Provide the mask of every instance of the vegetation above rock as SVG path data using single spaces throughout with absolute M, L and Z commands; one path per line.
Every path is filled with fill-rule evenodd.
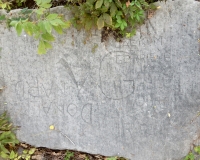
M 119 41 L 124 37 L 128 38 L 133 36 L 136 32 L 136 28 L 143 23 L 146 18 L 146 12 L 150 10 L 155 10 L 158 8 L 151 3 L 156 1 L 154 0 L 89 0 L 60 0 L 62 1 L 56 0 L 15 0 L 0 0 L 0 8 L 8 11 L 12 9 L 18 8 L 22 9 L 17 17 L 9 17 L 4 15 L 0 15 L 0 20 L 6 20 L 8 26 L 12 26 L 16 29 L 18 36 L 24 31 L 29 35 L 34 37 L 35 39 L 39 40 L 38 51 L 39 54 L 43 54 L 47 52 L 47 50 L 52 48 L 52 43 L 55 39 L 52 33 L 53 30 L 62 35 L 64 29 L 69 28 L 71 25 L 78 29 L 84 29 L 87 31 L 94 29 L 105 30 L 102 34 L 105 38 L 102 38 L 102 41 L 106 40 L 105 34 L 103 34 L 107 31 L 112 32 L 116 40 Z M 58 14 L 49 12 L 49 8 L 59 5 L 65 5 L 72 12 L 73 18 L 69 20 L 65 20 L 63 15 Z M 33 19 L 32 15 L 36 15 L 37 19 Z

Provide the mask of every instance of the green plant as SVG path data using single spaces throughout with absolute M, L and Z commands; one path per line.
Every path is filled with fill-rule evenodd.
M 65 157 L 64 160 L 69 160 L 74 157 L 74 153 L 69 151 L 66 151 Z
M 7 118 L 7 114 L 5 111 L 4 113 L 0 115 L 0 133 L 5 132 L 3 131 L 8 131 L 12 130 L 12 125 L 9 121 L 8 116 Z
M 183 159 L 186 160 L 194 160 L 194 154 L 192 152 L 188 153 L 188 155 Z
M 89 0 L 83 1 L 76 0 L 68 2 L 67 6 L 72 12 L 74 16 L 72 20 L 72 24 L 78 29 L 84 28 L 87 30 L 94 28 L 102 29 L 104 27 L 108 27 L 112 29 L 112 30 L 116 30 L 121 34 L 124 36 L 130 37 L 134 35 L 135 33 L 136 27 L 140 24 L 142 24 L 145 18 L 145 11 L 151 8 L 153 6 L 148 4 L 145 0 L 132 0 L 130 3 L 130 0 Z
M 10 151 L 6 148 L 14 148 L 15 145 L 19 143 L 19 142 L 16 137 L 15 134 L 10 131 L 4 131 L 4 132 L 0 134 L 0 156 L 3 158 L 7 159 L 11 159 L 15 158 L 16 155 L 14 151 L 12 150 Z
M 89 160 L 89 159 L 86 155 L 85 160 Z
M 193 153 L 191 150 L 184 159 L 185 160 L 195 160 L 195 156 L 199 154 L 200 154 L 200 146 L 195 146 L 194 149 Z
M 7 20 L 6 19 L 5 15 L 0 15 L 0 22 L 5 21 L 3 20 Z
M 16 0 L 16 3 L 18 7 L 21 7 L 23 4 L 24 2 L 25 4 L 26 0 Z
M 194 151 L 199 154 L 200 154 L 200 146 L 196 146 L 195 148 L 194 146 Z
M 30 160 L 32 155 L 33 155 L 36 149 L 34 148 L 29 149 L 31 150 L 23 150 L 22 154 L 17 157 L 17 159 Z
M 13 132 L 13 128 L 14 128 L 11 123 L 10 123 L 6 113 L 7 112 L 3 113 L 0 117 L 0 157 L 7 159 L 12 159 L 16 158 L 16 153 L 12 150 L 15 146 L 15 145 L 19 143 L 19 142 L 16 137 L 14 133 Z
M 125 158 L 119 157 L 113 156 L 115 157 L 109 157 L 105 159 L 107 160 L 127 160 Z
M 15 145 L 20 143 L 19 142 L 16 137 L 13 131 L 15 129 L 12 124 L 9 120 L 6 112 L 5 112 L 1 115 L 0 116 L 0 157 L 1 157 L 8 160 L 30 160 L 31 156 L 35 151 L 35 148 L 31 148 L 30 150 L 23 150 L 22 154 L 20 155 L 13 150 L 17 146 Z
M 12 150 L 8 156 L 7 157 L 3 157 L 10 160 L 30 160 L 32 155 L 33 155 L 36 149 L 34 148 L 29 149 L 31 150 L 23 150 L 22 154 L 18 155 L 18 153 L 17 153 Z
M 63 15 L 60 15 L 55 13 L 51 13 L 50 14 L 49 9 L 51 6 L 51 0 L 36 0 L 36 5 L 37 3 L 38 8 L 34 10 L 32 10 L 25 8 L 20 12 L 20 13 L 25 16 L 18 16 L 17 18 L 13 18 L 9 19 L 10 23 L 9 24 L 15 28 L 17 32 L 18 35 L 22 35 L 21 34 L 23 30 L 29 35 L 32 36 L 37 40 L 39 40 L 38 51 L 39 54 L 43 54 L 47 52 L 47 50 L 52 48 L 52 43 L 55 39 L 55 38 L 52 33 L 54 29 L 57 33 L 61 34 L 63 33 L 63 29 L 70 27 L 70 25 L 69 21 L 65 21 Z M 33 15 L 36 15 L 36 19 L 33 18 Z
M 119 40 L 123 37 L 130 37 L 134 35 L 136 30 L 137 26 L 143 23 L 145 19 L 145 12 L 151 9 L 155 9 L 157 8 L 153 5 L 149 3 L 156 0 L 98 0 L 68 0 L 66 5 L 71 11 L 74 17 L 70 21 L 66 21 L 62 15 L 54 13 L 50 13 L 50 8 L 52 7 L 51 0 L 34 0 L 36 4 L 35 10 L 32 10 L 27 8 L 23 8 L 18 16 L 13 18 L 8 18 L 4 15 L 0 15 L 0 21 L 6 20 L 9 26 L 13 26 L 16 30 L 18 35 L 21 35 L 22 31 L 38 40 L 39 40 L 38 51 L 39 54 L 43 54 L 52 48 L 52 43 L 55 39 L 52 33 L 54 29 L 57 33 L 62 34 L 64 29 L 70 27 L 71 23 L 78 29 L 82 29 L 83 28 L 87 31 L 97 28 L 100 29 L 105 28 L 109 28 L 113 33 L 117 33 L 116 40 Z M 15 8 L 15 4 L 19 7 L 28 0 L 13 0 L 15 1 L 0 0 L 0 7 L 5 9 L 10 10 L 10 8 Z
M 10 9 L 18 8 L 22 6 L 22 4 L 26 2 L 26 0 L 0 0 L 0 8 L 7 10 L 12 10 Z
M 0 0 L 0 8 L 8 10 L 12 9 L 11 8 L 12 3 L 9 1 Z

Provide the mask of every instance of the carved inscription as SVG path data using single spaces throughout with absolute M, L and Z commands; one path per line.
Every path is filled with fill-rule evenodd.
M 85 103 L 82 105 L 76 103 L 78 102 L 74 101 L 68 101 L 67 97 L 72 93 L 71 90 L 76 90 L 76 89 L 68 87 L 68 83 L 64 83 L 64 82 L 60 85 L 56 84 L 56 82 L 52 81 L 51 81 L 50 85 L 47 86 L 40 82 L 42 81 L 37 78 L 35 78 L 35 83 L 31 83 L 26 81 L 20 81 L 12 85 L 12 89 L 14 94 L 18 97 L 17 101 L 11 101 L 10 103 L 16 110 L 17 113 L 23 113 L 29 116 L 31 116 L 35 115 L 40 117 L 51 116 L 55 117 L 60 116 L 66 116 L 75 117 L 73 118 L 81 117 L 81 118 L 83 122 L 91 124 L 92 122 L 92 109 L 93 105 L 90 103 Z M 78 90 L 77 93 L 78 95 Z
M 120 52 L 111 52 L 103 57 L 101 64 L 99 73 L 100 79 L 100 87 L 103 94 L 108 98 L 114 99 L 115 100 L 124 98 L 134 93 L 134 81 L 133 76 L 131 73 L 133 69 L 133 60 L 131 54 L 124 52 L 118 51 Z
M 156 14 L 137 29 L 135 36 L 120 43 L 116 42 L 111 38 L 105 43 L 100 43 L 100 33 L 98 29 L 89 39 L 87 33 L 72 29 L 67 33 L 56 38 L 53 49 L 45 55 L 41 56 L 35 53 L 38 43 L 28 36 L 24 35 L 18 38 L 16 33 L 11 31 L 7 32 L 0 26 L 0 41 L 2 48 L 0 62 L 0 87 L 4 81 L 6 89 L 0 93 L 1 111 L 8 110 L 15 123 L 22 127 L 17 131 L 19 137 L 38 146 L 46 145 L 48 147 L 76 149 L 83 151 L 103 154 L 124 156 L 130 159 L 144 160 L 180 159 L 183 149 L 187 155 L 191 140 L 196 136 L 199 125 L 197 116 L 194 123 L 190 123 L 198 113 L 200 104 L 200 62 L 198 38 L 200 30 L 196 30 L 199 22 L 199 6 L 189 0 L 177 0 L 160 3 L 161 9 L 156 11 Z M 49 125 L 53 125 L 64 134 L 62 135 L 54 130 L 49 130 Z M 91 47 L 94 43 L 98 45 L 95 53 L 91 53 Z M 75 142 L 73 146 L 63 135 L 67 136 Z M 40 135 L 35 138 L 28 136 L 31 131 L 33 136 Z

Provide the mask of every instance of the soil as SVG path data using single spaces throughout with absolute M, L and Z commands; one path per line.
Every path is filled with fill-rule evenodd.
M 109 157 L 107 157 L 100 155 L 95 155 L 82 152 L 69 150 L 55 150 L 47 148 L 41 147 L 38 148 L 37 147 L 34 153 L 31 157 L 31 160 L 105 160 Z M 20 143 L 16 148 L 16 149 L 21 156 L 20 152 L 21 154 L 23 150 L 30 150 L 30 149 L 35 147 L 28 144 L 24 143 Z M 115 160 L 126 160 L 125 158 L 119 157 Z M 71 154 L 73 155 L 69 158 L 66 158 L 66 154 Z

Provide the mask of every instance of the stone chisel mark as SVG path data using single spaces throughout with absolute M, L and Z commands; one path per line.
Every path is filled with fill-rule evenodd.
M 68 73 L 77 87 L 78 89 L 78 84 L 72 71 L 67 61 L 62 58 L 60 61 L 61 64 L 66 68 Z

